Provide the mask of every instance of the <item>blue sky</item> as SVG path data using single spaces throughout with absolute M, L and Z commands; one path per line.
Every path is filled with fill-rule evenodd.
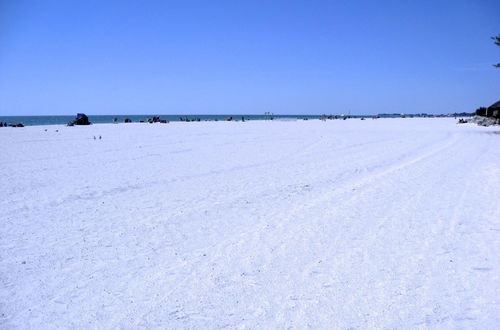
M 500 33 L 500 1 L 249 1 L 48 1 L 0 0 L 0 115 L 93 114 L 261 114 L 267 111 L 282 114 L 338 114 L 350 111 L 354 114 L 399 113 L 443 113 L 472 111 L 500 100 L 500 70 L 491 65 L 500 62 L 500 48 L 489 38 Z

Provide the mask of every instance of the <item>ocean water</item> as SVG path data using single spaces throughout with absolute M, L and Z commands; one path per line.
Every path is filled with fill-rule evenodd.
M 247 120 L 263 120 L 268 119 L 268 116 L 262 115 L 148 115 L 88 115 L 90 122 L 94 124 L 113 123 L 116 117 L 117 121 L 123 123 L 126 117 L 135 122 L 146 121 L 150 118 L 156 116 L 169 121 L 180 121 L 180 118 L 187 118 L 191 120 L 198 118 L 202 121 L 209 120 L 225 120 L 227 117 L 232 116 L 234 120 L 241 120 L 243 116 Z M 13 124 L 21 123 L 26 126 L 41 125 L 64 125 L 74 120 L 75 116 L 0 116 L 0 122 L 4 123 Z M 274 119 L 308 119 L 318 119 L 319 115 L 273 115 Z

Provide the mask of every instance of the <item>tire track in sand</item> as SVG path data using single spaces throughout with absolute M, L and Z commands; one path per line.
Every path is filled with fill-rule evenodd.
M 236 251 L 230 251 L 235 249 L 238 250 L 245 246 L 262 246 L 262 248 L 272 249 L 267 242 L 267 237 L 295 237 L 302 229 L 301 227 L 295 228 L 289 225 L 298 215 L 306 210 L 335 199 L 335 197 L 341 196 L 353 189 L 358 189 L 374 181 L 423 161 L 449 148 L 457 142 L 457 137 L 452 135 L 445 141 L 440 141 L 424 151 L 414 156 L 399 160 L 392 165 L 375 172 L 370 172 L 367 176 L 360 178 L 356 178 L 343 183 L 332 191 L 326 194 L 320 196 L 316 196 L 303 205 L 298 205 L 288 211 L 286 215 L 280 214 L 271 214 L 267 217 L 262 217 L 259 224 L 255 228 L 243 233 L 238 237 L 222 241 L 210 248 L 213 252 L 209 254 L 216 256 L 211 258 L 198 258 L 191 263 L 190 275 L 186 276 L 182 279 L 178 279 L 178 283 L 168 292 L 163 295 L 161 301 L 157 301 L 154 305 L 159 306 L 166 306 L 169 299 L 188 283 L 193 283 L 196 277 L 207 272 L 211 272 L 208 268 L 214 264 L 224 264 L 224 260 L 230 255 L 242 255 Z M 275 217 L 281 220 L 279 225 L 270 230 L 268 223 L 268 219 Z M 153 308 L 150 312 L 143 314 L 139 321 L 146 319 L 155 314 L 162 311 Z

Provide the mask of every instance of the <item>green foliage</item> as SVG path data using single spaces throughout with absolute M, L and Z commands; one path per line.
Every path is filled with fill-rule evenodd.
M 491 37 L 491 39 L 493 39 L 495 44 L 498 46 L 500 46 L 500 34 L 494 37 Z M 492 66 L 499 68 L 500 68 L 500 63 L 496 64 L 495 64 Z
M 499 46 L 500 46 L 500 35 L 499 35 L 495 37 L 491 37 L 491 39 L 493 39 L 496 45 Z
M 476 109 L 475 114 L 479 116 L 486 116 L 486 114 L 487 108 L 483 107 L 479 107 L 481 108 Z

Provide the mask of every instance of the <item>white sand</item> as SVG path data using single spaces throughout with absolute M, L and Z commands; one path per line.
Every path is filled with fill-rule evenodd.
M 499 128 L 456 124 L 454 119 L 385 119 L 373 120 L 270 122 L 209 122 L 193 123 L 94 125 L 90 127 L 43 126 L 20 128 L 0 128 L 0 329 L 221 328 L 360 328 L 442 328 L 493 329 L 500 325 L 500 253 L 500 134 L 492 133 Z

